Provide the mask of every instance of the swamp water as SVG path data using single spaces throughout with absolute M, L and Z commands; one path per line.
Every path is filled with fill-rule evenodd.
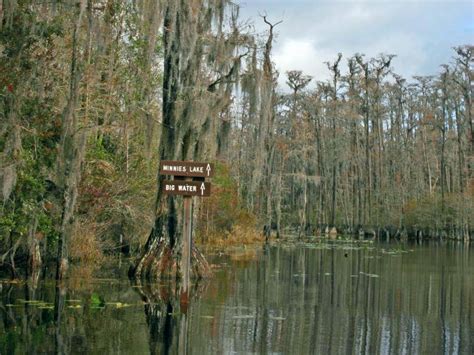
M 227 255 L 219 254 L 208 256 L 215 269 L 214 278 L 199 285 L 185 313 L 179 310 L 179 302 L 169 300 L 164 284 L 151 287 L 133 287 L 124 276 L 74 282 L 66 289 L 56 289 L 53 281 L 40 280 L 36 289 L 23 282 L 0 281 L 0 354 L 49 353 L 132 354 L 230 354 L 266 353 L 281 354 L 379 354 L 474 354 L 474 247 L 461 244 L 426 243 L 422 245 L 409 244 L 335 243 L 323 241 L 307 243 L 282 243 L 264 248 L 240 250 Z

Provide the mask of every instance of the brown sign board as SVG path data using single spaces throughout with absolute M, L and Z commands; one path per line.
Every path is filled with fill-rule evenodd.
M 207 182 L 199 181 L 175 180 L 165 180 L 162 187 L 162 191 L 164 194 L 175 195 L 191 196 L 206 197 L 210 196 L 211 190 L 211 184 Z
M 192 177 L 212 177 L 214 174 L 214 168 L 213 164 L 205 162 L 178 161 L 173 161 L 165 160 L 160 162 L 160 174 L 165 175 L 183 176 Z

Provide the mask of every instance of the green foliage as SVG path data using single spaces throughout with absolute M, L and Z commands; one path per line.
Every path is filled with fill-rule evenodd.
M 4 236 L 10 234 L 13 230 L 15 226 L 15 213 L 12 211 L 8 212 L 10 213 L 5 213 L 0 216 L 0 236 Z
M 86 160 L 96 160 L 113 161 L 115 158 L 116 149 L 115 144 L 112 138 L 108 135 L 106 136 L 102 136 L 97 139 L 93 138 L 90 144 L 90 149 L 88 149 L 87 156 Z
M 47 193 L 45 177 L 42 175 L 40 167 L 41 161 L 33 159 L 31 152 L 25 149 L 22 154 L 22 165 L 18 172 L 17 183 L 10 199 L 1 207 L 0 222 L 0 242 L 9 235 L 14 241 L 23 236 L 27 235 L 29 229 L 36 219 L 37 222 L 36 235 L 47 237 L 47 243 L 52 247 L 54 246 L 58 236 L 56 227 L 57 221 L 53 213 L 44 206 L 51 204 L 46 200 Z M 5 248 L 10 246 L 3 243 L 0 246 L 0 251 L 5 251 Z
M 56 59 L 51 54 L 54 47 L 54 38 L 65 36 L 64 27 L 67 17 L 67 12 L 58 13 L 54 16 L 45 16 L 41 8 L 32 6 L 31 1 L 21 1 L 9 8 L 5 14 L 9 20 L 3 24 L 0 34 L 0 71 L 2 75 L 0 82 L 0 121 L 9 123 L 6 132 L 0 131 L 0 150 L 6 154 L 0 156 L 6 162 L 15 166 L 16 183 L 11 195 L 0 207 L 0 251 L 4 251 L 14 243 L 27 234 L 36 223 L 35 236 L 40 239 L 46 236 L 45 242 L 49 244 L 48 250 L 53 249 L 57 236 L 58 221 L 53 203 L 54 197 L 48 189 L 54 186 L 53 179 L 57 156 L 57 145 L 60 135 L 59 111 L 57 107 L 58 98 L 50 86 L 51 79 L 45 76 L 48 67 Z M 14 127 L 18 128 L 19 140 L 12 141 L 15 135 L 10 133 Z
M 157 39 L 151 63 L 147 63 L 144 53 L 148 50 L 148 38 L 141 11 L 134 3 L 112 2 L 102 11 L 92 11 L 91 18 L 85 16 L 75 39 L 79 54 L 76 58 L 79 76 L 77 104 L 74 110 L 81 132 L 87 131 L 89 137 L 82 171 L 83 177 L 80 183 L 75 216 L 78 225 L 90 227 L 89 233 L 96 233 L 97 245 L 106 250 L 117 250 L 118 237 L 121 233 L 126 240 L 139 244 L 151 224 L 156 186 L 156 158 L 151 161 L 144 147 L 155 152 L 157 143 L 156 131 L 144 119 L 144 111 L 154 119 L 158 115 L 159 105 L 150 103 L 148 93 L 155 92 L 161 83 L 159 60 L 162 55 L 161 40 Z M 63 201 L 62 192 L 56 184 L 59 146 L 69 94 L 71 76 L 72 30 L 76 25 L 78 7 L 59 2 L 53 6 L 26 0 L 7 8 L 0 34 L 0 118 L 20 128 L 17 152 L 8 154 L 4 161 L 14 165 L 17 176 L 15 188 L 7 201 L 0 205 L 0 252 L 27 234 L 36 220 L 35 235 L 47 244 L 47 252 L 55 253 Z M 11 149 L 10 125 L 6 131 L 0 130 L 0 148 L 1 152 Z M 88 19 L 92 24 L 89 41 L 87 42 Z
M 90 303 L 92 308 L 100 308 L 106 305 L 103 299 L 98 294 L 94 293 L 93 292 L 90 298 Z

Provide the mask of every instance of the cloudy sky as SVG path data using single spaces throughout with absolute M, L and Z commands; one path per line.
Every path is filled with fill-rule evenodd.
M 370 57 L 382 53 L 396 54 L 397 58 L 393 62 L 394 70 L 408 79 L 413 75 L 428 75 L 438 73 L 440 64 L 450 62 L 453 55 L 452 47 L 463 44 L 474 44 L 474 1 L 456 0 L 238 0 L 241 7 L 241 18 L 250 20 L 258 32 L 263 32 L 267 28 L 258 14 L 266 14 L 272 22 L 284 20 L 276 29 L 278 34 L 274 46 L 273 58 L 280 73 L 280 83 L 284 85 L 285 79 L 283 74 L 288 70 L 297 69 L 314 76 L 317 81 L 328 78 L 328 71 L 324 63 L 335 59 L 339 51 L 346 57 L 358 52 L 363 53 Z

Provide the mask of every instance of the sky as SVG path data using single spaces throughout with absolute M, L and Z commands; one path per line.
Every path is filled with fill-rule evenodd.
M 356 53 L 364 53 L 368 59 L 381 53 L 398 55 L 392 62 L 394 71 L 409 80 L 414 75 L 436 75 L 440 70 L 440 65 L 451 62 L 454 54 L 452 47 L 467 44 L 474 45 L 474 1 L 456 0 L 288 0 L 239 0 L 241 19 L 248 19 L 259 33 L 264 34 L 268 28 L 258 14 L 265 14 L 271 22 L 283 21 L 276 29 L 277 36 L 274 43 L 273 60 L 280 75 L 279 80 L 280 86 L 285 87 L 285 72 L 289 70 L 301 70 L 319 80 L 329 79 L 329 72 L 324 62 L 335 60 L 340 51 L 346 59 Z

